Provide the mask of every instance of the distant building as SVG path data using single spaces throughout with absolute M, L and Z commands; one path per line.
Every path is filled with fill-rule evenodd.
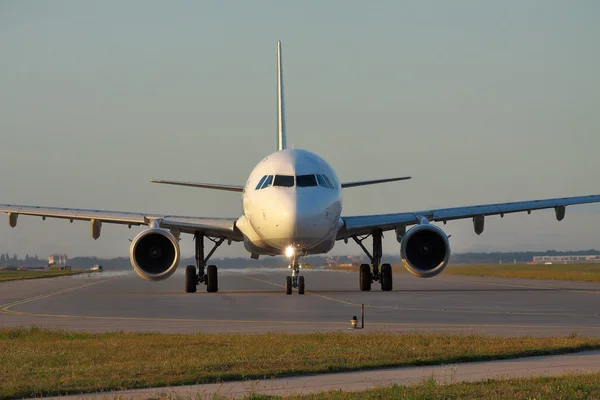
M 52 266 L 56 265 L 56 266 L 64 268 L 66 266 L 67 260 L 67 255 L 65 254 L 54 254 L 49 256 L 48 257 L 48 266 Z
M 547 263 L 564 263 L 587 262 L 593 263 L 596 262 L 600 262 L 600 255 L 565 255 L 561 256 L 533 256 L 533 262 L 542 264 Z

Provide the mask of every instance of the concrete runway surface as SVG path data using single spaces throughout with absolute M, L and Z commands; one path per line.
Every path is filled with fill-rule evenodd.
M 0 326 L 39 326 L 91 331 L 222 332 L 298 332 L 348 330 L 352 316 L 360 317 L 360 304 L 365 304 L 365 330 L 354 331 L 366 333 L 372 330 L 470 332 L 500 335 L 564 336 L 573 333 L 586 336 L 600 336 L 600 285 L 594 283 L 473 277 L 444 274 L 431 279 L 418 279 L 407 273 L 394 273 L 394 292 L 381 292 L 379 284 L 374 284 L 371 292 L 359 292 L 358 287 L 358 272 L 311 270 L 304 271 L 307 293 L 301 296 L 296 293 L 285 295 L 283 285 L 288 271 L 284 269 L 223 269 L 219 271 L 219 293 L 206 293 L 203 285 L 196 294 L 184 294 L 184 271 L 182 267 L 170 279 L 160 282 L 144 281 L 132 272 L 110 272 L 87 274 L 71 277 L 8 282 L 0 283 Z
M 487 379 L 500 379 L 563 375 L 571 372 L 588 373 L 600 371 L 600 352 L 584 352 L 559 356 L 532 357 L 520 359 L 421 367 L 391 368 L 387 369 L 297 377 L 197 385 L 143 389 L 65 396 L 70 398 L 133 399 L 181 398 L 200 399 L 213 399 L 218 395 L 228 398 L 240 398 L 250 394 L 287 395 L 316 393 L 331 390 L 358 391 L 393 384 L 409 385 L 434 377 L 439 384 L 446 384 L 462 382 L 474 382 Z

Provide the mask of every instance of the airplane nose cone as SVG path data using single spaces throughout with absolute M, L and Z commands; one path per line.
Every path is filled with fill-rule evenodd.
M 327 231 L 325 215 L 325 210 L 321 209 L 317 204 L 312 204 L 306 201 L 297 201 L 301 199 L 297 199 L 294 224 L 295 226 L 295 238 L 302 240 L 306 240 L 323 239 Z
M 334 221 L 334 215 L 329 215 L 328 211 L 330 204 L 324 199 L 320 199 L 312 194 L 308 191 L 302 192 L 301 190 L 296 197 L 296 219 L 295 223 L 296 229 L 295 235 L 297 239 L 307 244 L 307 247 L 315 246 L 325 239 L 337 221 Z
M 279 238 L 288 243 L 280 243 L 286 246 L 292 244 L 305 248 L 309 248 L 321 242 L 329 233 L 331 222 L 327 217 L 327 210 L 326 205 L 322 205 L 317 202 L 314 197 L 296 191 L 279 197 L 278 202 L 278 206 L 272 222 L 276 225 L 273 230 L 277 231 Z
M 259 231 L 265 240 L 275 247 L 282 248 L 292 245 L 308 249 L 323 241 L 337 221 L 327 214 L 329 204 L 321 204 L 318 199 L 308 193 L 300 193 L 283 188 L 277 195 L 272 197 L 275 201 L 260 214 L 260 220 L 256 224 L 262 226 Z
M 296 201 L 295 196 L 291 195 L 282 196 L 279 200 L 279 206 L 277 218 L 277 226 L 283 238 L 293 238 L 296 232 L 297 218 Z

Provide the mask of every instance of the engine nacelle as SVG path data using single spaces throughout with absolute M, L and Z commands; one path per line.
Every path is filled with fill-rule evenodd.
M 423 220 L 422 223 L 408 230 L 402 239 L 401 246 L 401 259 L 406 269 L 415 276 L 423 278 L 427 278 L 435 276 L 442 272 L 448 263 L 451 252 L 448 237 L 442 229 Z
M 147 280 L 158 281 L 169 278 L 175 271 L 179 264 L 180 254 L 180 250 L 178 241 L 170 231 L 158 228 L 149 228 L 139 233 L 133 240 L 130 247 L 130 260 L 134 269 L 139 276 Z

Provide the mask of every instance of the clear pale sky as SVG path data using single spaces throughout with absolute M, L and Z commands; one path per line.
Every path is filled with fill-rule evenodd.
M 417 209 L 600 193 L 600 2 L 594 1 L 375 1 L 96 1 L 0 1 L 0 203 L 91 208 L 201 216 L 240 216 L 240 194 L 151 184 L 152 178 L 243 184 L 254 165 L 276 147 L 276 40 L 283 41 L 288 143 L 317 152 L 333 165 L 342 181 L 412 174 L 412 181 L 344 190 L 344 215 L 409 211 Z M 487 218 L 484 235 L 474 235 L 471 220 L 446 224 L 454 252 L 600 248 L 600 206 L 569 206 L 566 219 L 558 224 L 552 211 Z M 105 224 L 99 241 L 91 238 L 88 224 L 20 216 L 17 228 L 0 225 L 0 252 L 46 255 L 56 252 L 72 255 L 127 256 L 130 238 L 139 230 Z M 247 255 L 240 243 L 218 251 L 217 257 Z M 332 253 L 360 254 L 357 245 L 339 243 Z M 385 253 L 397 253 L 400 247 L 389 235 L 384 244 Z M 182 239 L 183 255 L 192 255 L 192 240 Z

